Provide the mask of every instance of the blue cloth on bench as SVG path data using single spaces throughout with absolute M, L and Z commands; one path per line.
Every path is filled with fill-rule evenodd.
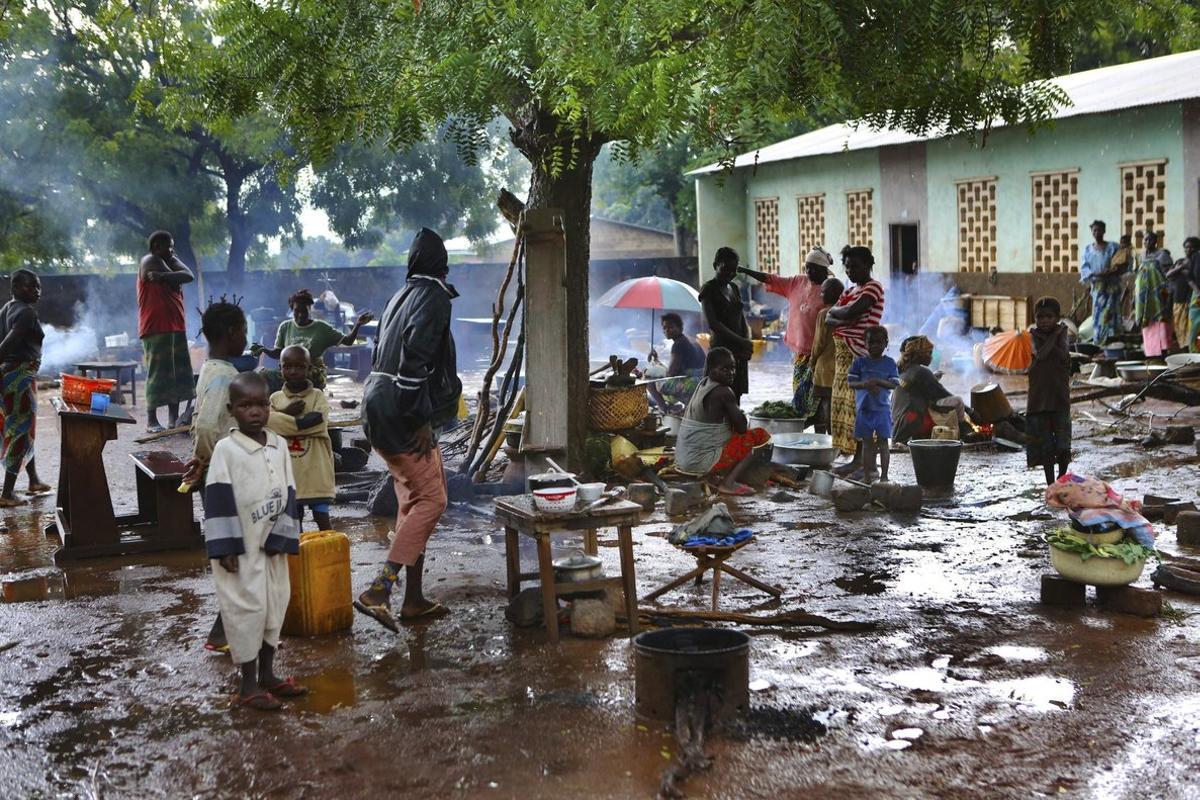
M 703 535 L 694 536 L 686 540 L 683 544 L 684 548 L 701 547 L 731 547 L 756 536 L 751 529 L 742 529 L 730 535 L 720 537 Z

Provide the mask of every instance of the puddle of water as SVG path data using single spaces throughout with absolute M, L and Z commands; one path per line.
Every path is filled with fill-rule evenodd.
M 852 575 L 844 576 L 834 579 L 833 583 L 845 592 L 855 595 L 876 595 L 885 592 L 887 587 L 884 581 L 894 579 L 894 574 L 884 570 L 869 570 Z
M 5 712 L 0 712 L 0 727 L 12 728 L 20 721 L 21 711 L 7 711 Z
M 21 578 L 4 581 L 1 588 L 4 603 L 16 603 L 40 601 L 48 599 L 50 594 L 49 580 L 45 575 L 26 578 Z
M 314 675 L 308 676 L 298 681 L 309 688 L 309 694 L 302 698 L 302 708 L 321 714 L 329 714 L 339 708 L 347 708 L 357 705 L 357 697 L 355 677 L 350 670 L 338 667 L 332 667 Z
M 891 735 L 893 739 L 906 740 L 915 741 L 925 734 L 921 728 L 904 728 L 893 731 Z
M 991 691 L 1003 699 L 1010 700 L 1018 704 L 1018 710 L 1041 711 L 1049 711 L 1070 708 L 1075 692 L 1075 684 L 1067 679 L 1050 676 L 1035 676 L 1033 677 L 988 682 L 988 686 Z
M 1008 645 L 998 645 L 987 648 L 984 652 L 996 655 L 1007 661 L 1026 662 L 1038 662 L 1047 660 L 1048 654 L 1043 648 L 1030 646 Z
M 883 678 L 884 683 L 911 690 L 919 690 L 935 692 L 942 692 L 949 688 L 951 681 L 944 673 L 936 669 L 928 667 L 924 667 L 899 671 Z

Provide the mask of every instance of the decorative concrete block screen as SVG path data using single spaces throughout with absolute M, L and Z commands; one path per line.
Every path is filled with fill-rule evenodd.
M 1160 245 L 1168 241 L 1165 235 L 1166 180 L 1165 176 L 1167 160 L 1162 159 L 1151 161 L 1120 165 L 1121 175 L 1121 234 L 1133 236 L 1134 248 L 1142 248 L 1142 234 L 1148 227 L 1158 233 Z
M 804 257 L 811 248 L 818 245 L 824 246 L 825 232 L 825 198 L 823 194 L 797 196 L 799 246 L 800 258 Z
M 754 201 L 755 207 L 756 260 L 755 269 L 764 273 L 778 274 L 780 261 L 779 248 L 779 205 L 778 198 L 759 198 Z
M 997 256 L 995 211 L 996 193 L 996 181 L 994 177 L 989 177 L 956 182 L 959 237 L 959 270 L 965 272 L 988 272 L 996 266 Z
M 1033 266 L 1035 272 L 1058 273 L 1078 271 L 1079 259 L 1078 226 L 1078 170 L 1036 173 L 1031 176 L 1032 187 L 1033 243 Z
M 873 251 L 873 205 L 872 190 L 867 189 L 847 192 L 848 242 L 851 246 L 864 246 Z

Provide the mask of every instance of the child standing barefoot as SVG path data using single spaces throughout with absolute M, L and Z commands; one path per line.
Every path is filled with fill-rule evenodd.
M 271 411 L 267 427 L 287 440 L 296 481 L 299 518 L 303 523 L 303 506 L 310 508 L 319 530 L 331 530 L 330 508 L 335 492 L 335 472 L 331 442 L 327 429 L 329 406 L 323 391 L 314 387 L 309 377 L 310 359 L 308 351 L 300 344 L 283 348 L 279 359 L 285 387 L 270 396 Z
M 259 710 L 278 710 L 282 705 L 279 699 L 305 695 L 308 689 L 275 674 L 273 661 L 290 595 L 287 554 L 299 553 L 299 522 L 296 511 L 295 485 L 286 441 L 265 428 L 270 412 L 266 380 L 255 373 L 240 373 L 229 384 L 229 410 L 238 428 L 216 444 L 207 470 L 204 532 L 208 557 L 216 561 L 212 572 L 232 660 L 242 668 L 238 703 Z
M 1055 297 L 1043 297 L 1036 301 L 1034 312 L 1035 325 L 1030 330 L 1033 347 L 1033 360 L 1028 373 L 1029 389 L 1026 413 L 1027 467 L 1043 466 L 1047 486 L 1055 482 L 1055 463 L 1060 478 L 1067 472 L 1071 453 L 1070 368 L 1067 327 L 1061 323 L 1061 305 Z
M 822 309 L 817 313 L 810 363 L 813 371 L 814 395 L 817 400 L 817 409 L 813 421 L 817 433 L 830 433 L 830 410 L 835 367 L 834 349 L 831 332 L 826 322 L 828 312 L 844 291 L 844 287 L 841 281 L 834 277 L 826 278 L 822 286 Z
M 865 338 L 868 354 L 855 359 L 848 373 L 848 384 L 856 393 L 856 418 L 854 436 L 862 441 L 863 463 L 863 479 L 869 483 L 879 480 L 887 481 L 890 463 L 891 411 L 891 391 L 898 386 L 899 374 L 896 362 L 884 353 L 888 344 L 887 330 L 879 324 L 866 329 Z M 877 452 L 879 457 L 879 473 L 875 469 Z

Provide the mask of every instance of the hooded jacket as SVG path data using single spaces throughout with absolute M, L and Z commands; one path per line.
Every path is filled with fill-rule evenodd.
M 435 428 L 454 417 L 462 389 L 457 373 L 455 344 L 450 330 L 451 302 L 458 292 L 444 281 L 448 260 L 443 240 L 434 232 L 424 227 L 415 237 L 409 251 L 407 283 L 390 300 L 382 315 L 372 361 L 372 369 L 364 388 L 363 411 L 365 433 L 374 448 L 387 455 L 410 453 L 414 450 L 414 432 L 426 423 Z

